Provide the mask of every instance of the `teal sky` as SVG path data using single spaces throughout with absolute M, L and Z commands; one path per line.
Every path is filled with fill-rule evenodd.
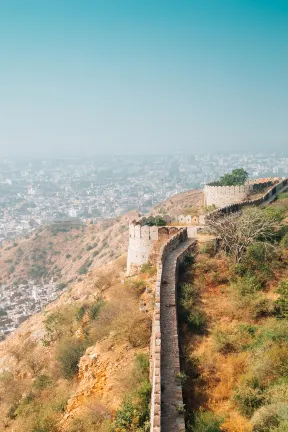
M 195 152 L 231 150 L 288 150 L 288 1 L 284 0 L 172 0 L 0 0 L 0 155 L 43 155 L 115 153 L 152 153 L 186 151 Z

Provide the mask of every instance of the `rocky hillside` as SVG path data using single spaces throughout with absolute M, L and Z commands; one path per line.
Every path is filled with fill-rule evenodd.
M 145 266 L 140 273 L 132 278 L 125 278 L 128 221 L 137 217 L 137 213 L 131 212 L 117 220 L 63 230 L 56 226 L 45 227 L 29 238 L 5 244 L 1 251 L 0 272 L 2 284 L 11 284 L 14 291 L 26 280 L 33 278 L 44 284 L 52 277 L 59 284 L 68 284 L 67 290 L 56 300 L 39 313 L 29 318 L 0 344 L 0 431 L 4 430 L 16 432 L 74 432 L 113 431 L 122 432 L 129 430 L 128 423 L 138 430 L 147 431 L 150 392 L 148 355 L 150 335 L 150 326 L 156 268 Z M 201 201 L 203 195 L 198 190 L 175 196 L 162 204 L 165 213 L 176 214 Z M 162 206 L 157 206 L 153 211 L 159 212 Z
M 57 300 L 40 313 L 30 318 L 17 329 L 13 334 L 0 344 L 0 429 L 17 432 L 80 431 L 104 431 L 110 429 L 115 411 L 123 401 L 123 394 L 130 393 L 143 381 L 142 370 L 145 366 L 145 378 L 147 382 L 147 356 L 150 334 L 150 323 L 153 297 L 154 269 L 148 267 L 140 276 L 124 280 L 125 259 L 121 258 L 104 267 L 94 268 L 79 282 L 72 284 L 70 289 Z
M 60 284 L 75 281 L 82 275 L 87 273 L 89 268 L 104 265 L 120 256 L 127 251 L 128 241 L 128 227 L 129 221 L 138 217 L 138 212 L 132 211 L 118 218 L 80 226 L 54 224 L 42 228 L 27 238 L 18 239 L 14 242 L 6 242 L 0 249 L 0 284 L 12 284 L 17 285 L 31 279 L 38 281 L 47 281 L 52 278 Z M 153 208 L 150 213 L 155 214 L 161 213 L 175 216 L 192 208 L 198 208 L 203 200 L 203 192 L 199 190 L 191 190 L 174 196 Z
M 41 280 L 47 281 L 52 277 L 57 281 L 65 282 L 76 279 L 87 272 L 90 267 L 103 265 L 125 253 L 128 242 L 127 234 L 129 221 L 137 216 L 137 212 L 131 212 L 117 219 L 91 224 L 74 226 L 70 225 L 54 224 L 42 228 L 27 238 L 20 239 L 14 242 L 6 242 L 0 250 L 0 283 L 10 283 L 18 284 L 28 279 Z

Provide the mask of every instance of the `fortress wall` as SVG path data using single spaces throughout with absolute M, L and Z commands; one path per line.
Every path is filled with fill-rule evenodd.
M 249 194 L 253 191 L 253 185 L 247 184 L 249 185 L 233 186 L 215 186 L 205 185 L 204 190 L 204 194 L 205 206 L 209 206 L 214 205 L 217 207 L 222 207 L 228 205 L 232 203 L 237 203 L 246 199 Z
M 132 221 L 129 225 L 129 240 L 127 262 L 127 273 L 128 275 L 132 273 L 132 267 L 139 267 L 144 264 L 148 263 L 151 256 L 156 249 L 157 242 L 165 242 L 176 233 L 180 230 L 176 227 L 161 227 L 155 226 L 141 225 L 146 222 L 145 218 L 144 218 L 139 221 Z
M 152 323 L 152 332 L 150 348 L 150 374 L 152 386 L 151 399 L 150 424 L 150 432 L 160 432 L 161 428 L 161 339 L 160 316 L 161 289 L 163 264 L 165 259 L 169 253 L 178 247 L 181 241 L 185 241 L 187 238 L 187 229 L 185 228 L 180 230 L 164 244 L 162 246 L 159 252 L 157 264 L 157 275 L 155 291 L 155 300 L 154 313 Z
M 260 192 L 268 187 L 271 187 L 277 183 L 281 182 L 281 178 L 264 178 L 260 179 L 254 179 L 248 180 L 244 185 L 236 186 L 220 186 L 214 183 L 207 184 L 204 188 L 204 205 L 207 206 L 214 205 L 221 208 L 233 204 L 238 204 L 246 200 L 251 193 L 252 192 Z
M 270 189 L 261 197 L 257 199 L 253 200 L 248 200 L 224 206 L 218 209 L 213 211 L 206 216 L 205 219 L 208 219 L 212 217 L 219 216 L 219 217 L 240 211 L 241 209 L 252 206 L 258 206 L 265 203 L 270 202 L 276 199 L 278 193 L 280 193 L 288 189 L 288 178 L 280 180 L 279 179 L 277 184 L 274 183 Z

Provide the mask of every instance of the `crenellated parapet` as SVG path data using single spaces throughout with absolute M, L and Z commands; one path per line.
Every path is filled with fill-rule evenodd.
M 129 223 L 129 240 L 127 262 L 127 274 L 129 275 L 133 272 L 133 268 L 138 268 L 152 260 L 153 262 L 152 256 L 157 254 L 158 251 L 161 244 L 176 234 L 180 228 L 167 226 L 153 226 L 147 225 L 149 220 L 145 218 L 141 218 L 141 219 L 133 221 Z
M 248 200 L 248 198 L 252 193 L 256 193 L 260 192 L 270 186 L 272 186 L 282 180 L 278 178 L 264 178 L 262 179 L 256 179 L 248 180 L 244 185 L 228 186 L 222 186 L 217 182 L 213 182 L 205 185 L 204 190 L 204 203 L 205 207 L 211 206 L 215 206 L 219 208 L 230 205 L 239 203 Z
M 245 208 L 253 206 L 258 206 L 272 202 L 277 198 L 277 195 L 285 191 L 287 191 L 288 187 L 288 177 L 283 179 L 274 179 L 270 188 L 260 197 L 253 200 L 249 199 L 244 200 L 223 206 L 209 213 L 205 217 L 205 221 L 212 217 L 220 217 L 234 213 L 239 211 Z

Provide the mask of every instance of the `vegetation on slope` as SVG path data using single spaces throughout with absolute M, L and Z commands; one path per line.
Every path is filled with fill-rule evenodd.
M 243 217 L 247 218 L 247 214 L 234 219 L 235 229 L 244 234 L 240 237 L 241 251 L 230 248 L 222 242 L 223 249 L 217 252 L 213 242 L 202 245 L 193 265 L 188 265 L 181 277 L 179 289 L 182 361 L 182 383 L 183 387 L 187 429 L 196 432 L 283 432 L 288 430 L 288 368 L 287 364 L 288 348 L 288 265 L 288 226 L 287 222 L 288 206 L 288 197 L 283 194 L 277 202 L 266 208 L 252 210 L 253 215 L 268 223 L 269 228 L 272 219 L 273 225 L 269 236 L 258 235 L 251 226 L 253 240 L 246 244 L 243 228 Z M 251 223 L 255 223 L 254 217 Z
M 92 271 L 83 282 L 76 284 L 45 311 L 29 320 L 0 346 L 0 420 L 0 430 L 20 432 L 62 432 L 99 432 L 146 431 L 149 425 L 150 384 L 148 378 L 148 350 L 150 335 L 152 297 L 151 290 L 145 288 L 153 286 L 155 273 L 150 265 L 142 270 L 141 277 L 130 278 L 123 284 L 120 279 L 125 265 L 123 258 L 102 270 Z M 139 303 L 146 306 L 140 309 Z

